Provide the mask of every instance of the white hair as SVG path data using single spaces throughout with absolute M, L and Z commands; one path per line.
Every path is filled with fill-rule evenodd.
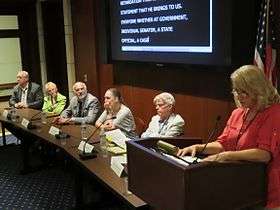
M 20 71 L 19 70 L 18 75 L 24 76 L 23 77 L 27 78 L 28 81 L 29 79 L 29 73 L 26 71 L 22 71 L 24 70 Z
M 153 100 L 154 104 L 159 101 L 161 101 L 165 103 L 166 104 L 168 104 L 174 106 L 175 104 L 175 100 L 172 94 L 171 94 L 167 92 L 163 92 L 163 93 L 156 95 L 154 99 Z
M 46 91 L 49 87 L 53 87 L 57 88 L 56 84 L 52 82 L 49 82 L 45 84 L 45 87 Z
M 75 93 L 75 90 L 76 86 L 80 85 L 81 87 L 82 85 L 87 92 L 87 87 L 85 83 L 81 82 L 76 82 L 73 86 L 73 90 Z

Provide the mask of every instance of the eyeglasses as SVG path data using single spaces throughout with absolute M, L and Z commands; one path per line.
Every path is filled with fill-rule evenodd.
M 154 103 L 155 107 L 164 108 L 168 107 L 169 105 L 170 104 L 162 103 L 155 103 L 155 105 Z
M 249 95 L 246 91 L 237 89 L 233 89 L 232 92 L 234 95 L 241 96 L 248 96 Z

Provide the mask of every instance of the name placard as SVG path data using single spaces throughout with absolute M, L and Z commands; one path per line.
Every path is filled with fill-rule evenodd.
M 84 151 L 86 153 L 91 153 L 94 148 L 94 146 L 89 144 L 84 141 L 81 141 L 78 147 L 78 151 L 79 150 L 83 152 Z
M 23 118 L 21 124 L 23 126 L 26 128 L 27 128 L 29 123 L 31 122 L 25 118 Z
M 49 130 L 49 134 L 53 135 L 54 136 L 57 134 L 58 135 L 60 131 L 60 129 L 54 126 L 51 126 Z

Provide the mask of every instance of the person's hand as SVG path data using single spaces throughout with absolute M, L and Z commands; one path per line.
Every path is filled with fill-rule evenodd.
M 108 120 L 108 122 L 106 122 L 103 126 L 104 129 L 107 130 L 111 130 L 115 129 L 115 127 L 112 120 Z
M 22 103 L 22 108 L 28 108 L 28 105 L 26 103 Z
M 212 155 L 211 155 L 207 157 L 202 160 L 203 162 L 214 161 L 222 162 L 225 161 L 230 160 L 230 156 L 231 152 L 229 151 L 225 152 L 223 152 Z
M 178 153 L 177 151 L 177 156 L 181 156 L 182 157 L 186 155 L 187 154 L 191 154 L 192 157 L 194 157 L 199 150 L 199 146 L 200 147 L 197 143 L 196 145 L 191 145 L 193 146 L 186 147 L 182 149 L 179 149 Z
M 110 111 L 109 107 L 110 109 L 109 105 L 110 104 L 105 102 L 104 105 L 104 109 L 107 110 L 108 113 Z
M 15 108 L 21 109 L 19 108 L 24 108 L 24 103 L 23 102 L 19 102 L 15 104 Z
M 65 124 L 69 122 L 70 120 L 70 118 L 58 117 L 56 117 L 53 121 L 53 123 L 61 125 L 61 124 Z
M 71 118 L 68 118 L 60 117 L 58 123 L 61 124 L 65 124 L 69 123 Z
M 60 117 L 55 117 L 52 121 L 52 123 L 57 124 L 57 122 L 58 122 Z

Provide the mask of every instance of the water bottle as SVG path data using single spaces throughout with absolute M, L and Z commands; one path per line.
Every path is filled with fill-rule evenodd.
M 46 112 L 42 112 L 41 117 L 41 123 L 43 124 L 47 124 L 47 113 Z
M 87 140 L 87 126 L 85 121 L 83 120 L 81 123 L 81 139 L 83 140 Z
M 131 193 L 133 192 L 129 191 L 128 186 L 128 177 L 127 176 L 123 178 L 123 195 L 127 196 L 133 194 Z
M 101 128 L 99 135 L 100 143 L 100 147 L 101 153 L 103 157 L 107 157 L 107 141 L 105 132 L 103 128 Z

